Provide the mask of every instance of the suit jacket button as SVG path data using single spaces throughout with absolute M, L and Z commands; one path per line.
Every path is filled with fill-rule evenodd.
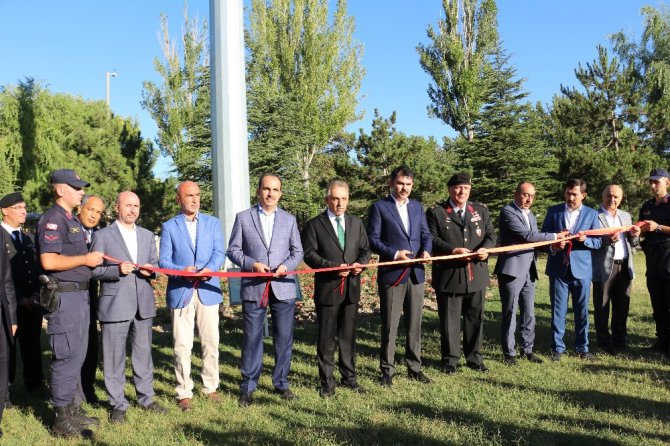
M 464 241 L 466 242 L 469 240 L 466 238 L 464 238 Z

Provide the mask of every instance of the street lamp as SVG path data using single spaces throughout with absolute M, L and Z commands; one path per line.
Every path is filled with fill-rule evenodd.
M 112 72 L 106 72 L 106 103 L 109 109 L 110 103 L 110 76 L 115 78 L 118 74 L 114 71 Z

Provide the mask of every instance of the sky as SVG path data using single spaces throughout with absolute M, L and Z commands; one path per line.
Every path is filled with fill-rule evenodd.
M 173 39 L 181 36 L 183 0 L 118 0 L 112 1 L 68 0 L 60 2 L 41 0 L 0 0 L 0 86 L 14 85 L 28 76 L 40 81 L 52 91 L 66 93 L 93 100 L 106 100 L 106 72 L 116 71 L 117 76 L 110 78 L 110 105 L 115 114 L 138 120 L 143 136 L 153 139 L 158 128 L 141 105 L 143 80 L 161 83 L 152 63 L 160 54 L 159 36 L 161 12 L 167 15 Z M 498 0 L 498 26 L 503 45 L 530 95 L 530 100 L 549 103 L 562 85 L 575 85 L 574 68 L 596 58 L 596 44 L 608 45 L 608 36 L 621 30 L 638 40 L 643 24 L 640 10 L 644 5 L 659 6 L 659 1 L 619 0 Z M 348 131 L 369 130 L 376 108 L 385 117 L 397 111 L 397 129 L 409 135 L 433 136 L 439 141 L 445 136 L 454 136 L 454 132 L 440 120 L 428 117 L 426 110 L 429 100 L 426 91 L 431 78 L 420 68 L 416 47 L 419 42 L 429 44 L 425 29 L 443 15 L 441 0 L 348 0 L 348 12 L 355 20 L 356 29 L 354 38 L 364 46 L 363 65 L 367 72 L 362 84 L 359 111 L 364 114 L 363 119 L 348 126 Z M 209 16 L 209 0 L 190 0 L 188 4 L 189 15 L 205 21 Z M 170 169 L 169 161 L 161 158 L 154 171 L 164 177 Z

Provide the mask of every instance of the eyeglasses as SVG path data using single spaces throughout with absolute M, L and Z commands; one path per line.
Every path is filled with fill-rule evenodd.
M 16 210 L 26 210 L 27 208 L 25 204 L 21 205 L 17 205 L 9 206 L 9 209 Z

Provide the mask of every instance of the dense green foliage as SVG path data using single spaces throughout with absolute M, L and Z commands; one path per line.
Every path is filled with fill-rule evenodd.
M 7 86 L 0 91 L 0 154 L 6 162 L 1 163 L 0 171 L 4 174 L 0 194 L 19 189 L 23 194 L 30 212 L 42 212 L 52 205 L 52 199 L 49 181 L 51 171 L 61 168 L 75 169 L 82 178 L 91 183 L 88 193 L 99 195 L 110 205 L 121 190 L 135 190 L 143 202 L 142 225 L 155 230 L 162 219 L 163 201 L 167 184 L 154 178 L 152 170 L 157 154 L 150 141 L 143 139 L 137 123 L 133 120 L 111 115 L 104 101 L 89 101 L 69 95 L 51 92 L 29 78 L 15 86 Z M 108 206 L 108 219 L 113 217 L 112 206 Z

